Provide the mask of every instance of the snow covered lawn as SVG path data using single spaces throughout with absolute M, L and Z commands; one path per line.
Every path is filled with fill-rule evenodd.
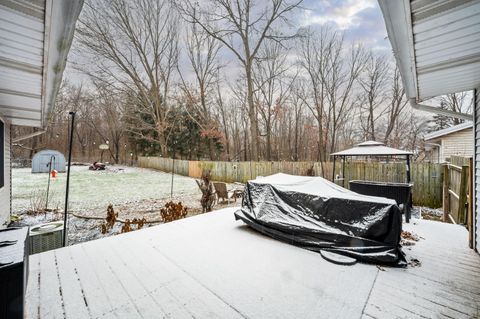
M 79 216 L 84 216 L 88 219 L 70 215 L 68 225 L 68 241 L 70 245 L 113 235 L 120 233 L 122 224 L 117 222 L 113 228 L 104 235 L 100 230 L 106 216 L 107 207 L 111 202 L 119 218 L 123 220 L 137 218 L 149 221 L 158 221 L 160 217 L 160 210 L 170 198 L 171 174 L 148 169 L 116 166 L 110 167 L 105 171 L 89 171 L 87 166 L 72 166 L 70 183 L 69 210 Z M 52 212 L 28 215 L 27 211 L 33 210 L 32 198 L 42 200 L 41 194 L 46 192 L 48 180 L 48 175 L 44 173 L 32 174 L 30 168 L 12 169 L 12 191 L 13 195 L 12 212 L 20 217 L 11 226 L 30 226 L 57 220 L 63 220 L 66 179 L 66 173 L 59 174 L 56 180 L 51 182 L 48 208 L 56 210 Z M 174 175 L 173 201 L 180 201 L 188 207 L 188 217 L 201 213 L 201 207 L 200 203 L 201 193 L 193 178 L 178 175 Z M 240 205 L 240 200 L 229 204 L 223 203 L 216 205 L 214 209 Z M 147 223 L 144 227 L 151 227 L 157 223 Z M 43 209 L 44 205 L 38 208 Z
M 72 166 L 70 182 L 69 208 L 76 212 L 102 208 L 106 209 L 108 204 L 121 205 L 130 202 L 170 198 L 171 174 L 142 168 L 111 166 L 105 171 L 89 171 L 87 166 Z M 32 174 L 30 168 L 20 168 L 12 170 L 12 190 L 13 200 L 12 207 L 13 213 L 19 213 L 32 209 L 31 197 L 38 197 L 40 193 L 46 192 L 49 174 L 43 173 Z M 64 205 L 66 180 L 66 173 L 58 173 L 56 180 L 51 180 L 50 191 L 49 208 L 58 208 L 63 209 Z M 174 198 L 197 195 L 199 199 L 201 194 L 193 178 L 174 175 Z

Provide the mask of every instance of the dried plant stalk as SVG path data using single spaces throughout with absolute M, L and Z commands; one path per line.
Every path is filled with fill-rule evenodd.
M 162 221 L 165 223 L 180 219 L 185 218 L 187 214 L 187 207 L 183 206 L 181 202 L 175 203 L 172 201 L 165 203 L 165 207 L 160 209 L 160 213 L 162 218 Z

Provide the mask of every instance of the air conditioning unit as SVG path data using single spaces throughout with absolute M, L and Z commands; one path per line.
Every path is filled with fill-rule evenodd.
M 46 223 L 31 227 L 29 236 L 30 244 L 30 254 L 34 254 L 43 252 L 55 249 L 62 247 L 63 235 L 64 224 L 62 220 L 53 222 Z

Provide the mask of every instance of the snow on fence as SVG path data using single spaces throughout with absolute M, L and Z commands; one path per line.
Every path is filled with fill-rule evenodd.
M 308 175 L 312 169 L 315 176 L 320 176 L 332 180 L 332 173 L 333 163 L 329 162 L 322 163 L 318 162 L 289 162 L 285 161 L 279 162 L 233 162 L 211 161 L 192 161 L 175 159 L 174 173 L 195 178 L 200 178 L 203 169 L 210 169 L 213 180 L 228 182 L 245 182 L 258 176 L 266 176 L 280 172 L 295 175 Z M 426 206 L 434 208 L 442 207 L 442 194 L 443 172 L 441 164 L 432 163 L 412 163 L 413 199 L 414 205 Z M 349 181 L 357 179 L 364 180 L 394 182 L 405 182 L 406 178 L 405 162 L 389 163 L 365 162 L 354 162 L 345 164 L 345 185 L 348 189 Z M 172 172 L 172 158 L 150 157 L 139 157 L 138 166 L 160 170 L 166 172 Z M 342 175 L 341 163 L 336 163 L 336 174 Z

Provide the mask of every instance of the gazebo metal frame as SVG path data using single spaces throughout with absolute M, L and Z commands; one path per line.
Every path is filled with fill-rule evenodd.
M 337 157 L 342 158 L 342 186 L 344 186 L 345 174 L 345 162 L 347 157 L 390 157 L 405 156 L 406 162 L 406 175 L 407 183 L 411 183 L 411 170 L 410 159 L 413 153 L 408 151 L 387 147 L 383 143 L 374 141 L 368 141 L 361 143 L 352 148 L 331 154 L 330 156 L 333 156 L 333 166 L 332 181 L 335 182 L 335 166 Z
M 332 182 L 336 182 L 335 173 L 335 166 L 337 157 L 342 158 L 342 186 L 345 187 L 345 163 L 347 157 L 391 157 L 405 156 L 406 162 L 406 183 L 396 183 L 369 181 L 350 181 L 350 187 L 354 188 L 354 191 L 367 195 L 387 197 L 396 200 L 397 204 L 403 204 L 403 210 L 405 214 L 405 219 L 408 224 L 410 217 L 410 210 L 412 203 L 412 197 L 411 188 L 413 185 L 411 182 L 411 176 L 410 157 L 414 154 L 411 152 L 388 147 L 382 143 L 374 141 L 368 141 L 359 144 L 352 148 L 331 154 L 333 157 L 333 165 Z

